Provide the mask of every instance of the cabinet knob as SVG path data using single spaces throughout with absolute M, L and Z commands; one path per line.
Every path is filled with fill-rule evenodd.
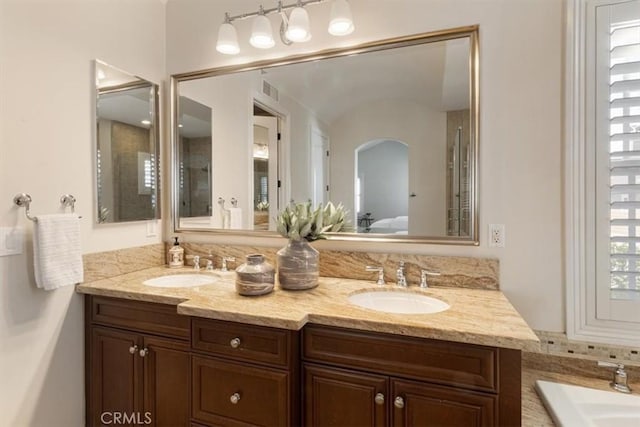
M 135 354 L 137 352 L 138 348 L 137 344 L 129 347 L 129 353 L 131 354 Z
M 384 404 L 385 400 L 385 397 L 383 393 L 377 393 L 375 396 L 375 403 L 379 405 L 380 405 Z
M 233 404 L 237 404 L 240 400 L 241 397 L 239 393 L 237 392 L 230 396 L 230 402 Z
M 397 396 L 394 401 L 394 405 L 395 407 L 400 409 L 404 408 L 405 404 L 403 397 Z
M 240 347 L 241 342 L 240 338 L 236 337 L 237 338 L 233 338 L 230 342 L 230 344 L 232 348 L 236 348 Z
M 144 347 L 146 348 L 141 349 L 139 352 L 140 357 L 145 357 L 149 352 L 148 348 Z

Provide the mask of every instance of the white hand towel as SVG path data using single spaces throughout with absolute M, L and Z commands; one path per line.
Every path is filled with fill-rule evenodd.
M 242 219 L 242 209 L 233 207 L 229 209 L 230 213 L 230 217 L 229 228 L 232 229 L 241 229 L 243 228 Z
M 47 290 L 52 290 L 64 286 L 78 283 L 83 281 L 83 266 L 80 242 L 80 221 L 77 214 L 54 214 L 37 216 L 37 221 L 34 225 L 34 266 L 36 283 L 38 287 Z

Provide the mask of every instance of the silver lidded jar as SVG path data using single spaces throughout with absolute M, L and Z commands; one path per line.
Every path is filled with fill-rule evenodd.
M 258 254 L 251 254 L 246 256 L 246 262 L 236 268 L 236 290 L 240 295 L 251 296 L 261 295 L 269 293 L 273 291 L 275 278 L 275 270 L 273 266 L 265 261 L 264 255 Z

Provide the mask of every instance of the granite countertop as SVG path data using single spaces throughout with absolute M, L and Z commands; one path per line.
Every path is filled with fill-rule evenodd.
M 222 274 L 215 284 L 186 288 L 162 288 L 143 285 L 144 280 L 168 274 L 197 273 L 191 268 L 171 269 L 161 266 L 78 285 L 76 290 L 80 293 L 176 305 L 179 314 L 297 330 L 309 323 L 412 336 L 532 351 L 538 351 L 539 339 L 500 291 L 456 288 L 435 287 L 424 290 L 416 287 L 409 287 L 405 291 L 420 293 L 440 299 L 452 306 L 444 312 L 429 314 L 392 314 L 361 308 L 349 303 L 347 299 L 349 295 L 367 290 L 383 289 L 368 281 L 337 278 L 321 277 L 317 288 L 305 291 L 285 291 L 278 288 L 268 295 L 248 297 L 238 295 L 235 290 L 235 274 Z M 394 286 L 386 285 L 384 289 L 395 290 Z M 197 274 L 213 274 L 202 271 Z

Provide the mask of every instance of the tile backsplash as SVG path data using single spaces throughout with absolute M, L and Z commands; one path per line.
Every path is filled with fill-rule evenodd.
M 610 344 L 595 343 L 569 340 L 566 334 L 561 333 L 535 330 L 534 332 L 538 335 L 541 343 L 540 348 L 542 353 L 553 355 L 589 360 L 595 360 L 608 361 L 632 365 L 640 366 L 640 343 L 635 347 L 618 346 Z

